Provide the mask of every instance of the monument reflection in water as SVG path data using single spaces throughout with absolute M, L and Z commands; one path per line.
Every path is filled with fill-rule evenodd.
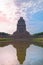
M 25 21 L 22 16 L 21 18 L 20 16 L 20 20 L 19 18 L 17 26 L 17 30 L 18 31 L 14 32 L 12 37 L 16 40 L 14 46 L 17 50 L 17 53 L 18 59 L 20 62 L 21 65 L 25 59 L 26 53 L 26 49 L 29 47 L 30 43 L 29 42 L 31 38 L 32 37 L 28 31 L 26 31 L 26 26 Z
M 20 64 L 24 64 L 23 63 L 25 59 L 26 54 L 26 50 L 29 46 L 27 42 L 27 45 L 25 41 L 25 44 L 23 41 L 19 41 L 19 43 L 17 40 L 18 43 L 15 42 L 14 48 L 15 47 L 17 51 L 17 56 L 20 63 Z
M 34 51 L 35 52 L 35 54 L 32 53 L 31 49 L 33 49 L 32 47 L 28 52 L 28 54 L 26 54 L 27 53 L 26 50 L 27 50 L 27 48 L 29 48 L 29 46 L 31 45 L 32 36 L 29 34 L 29 32 L 26 31 L 26 25 L 24 19 L 22 17 L 20 17 L 19 21 L 18 21 L 18 24 L 17 24 L 17 31 L 13 33 L 13 35 L 10 37 L 13 38 L 15 40 L 11 42 L 3 42 L 5 45 L 8 45 L 9 44 L 13 45 L 16 48 L 17 51 L 17 58 L 18 58 L 18 60 L 19 60 L 20 64 L 24 64 L 24 65 L 32 65 L 32 63 L 35 59 L 36 58 L 36 62 L 38 58 L 40 60 L 39 58 L 41 57 L 41 58 L 43 58 L 42 54 L 43 55 L 43 52 L 40 52 L 40 50 L 39 51 L 40 53 L 38 54 L 39 56 L 37 56 L 34 58 L 35 55 L 36 53 L 36 50 Z M 9 62 L 9 65 L 18 65 L 18 64 L 16 64 L 15 60 L 14 60 L 14 63 L 10 64 L 9 60 L 8 61 Z M 39 64 L 42 65 L 40 64 L 43 61 L 43 59 L 42 60 Z M 31 58 L 30 61 L 28 61 L 30 57 Z M 33 65 L 38 65 L 38 64 L 33 64 Z M 31 59 L 34 60 L 31 62 Z M 37 49 L 37 47 L 35 48 L 34 49 Z M 15 55 L 13 56 L 15 58 Z M 27 61 L 24 60 L 27 59 Z M 43 49 L 41 51 L 43 51 Z M 25 62 L 25 63 L 22 63 Z M 3 65 L 3 64 L 0 64 Z M 30 53 L 29 52 L 30 51 Z M 40 53 L 42 53 L 40 54 Z M 4 55 L 4 56 L 6 56 Z M 28 55 L 30 55 L 28 56 Z M 27 58 L 26 57 L 27 56 Z M 25 63 L 27 63 L 25 64 Z M 9 51 L 10 52 L 10 51 Z M 32 54 L 32 55 L 31 54 Z M 42 56 L 42 57 L 41 56 Z M 28 58 L 28 59 L 27 58 Z M 16 59 L 17 60 L 17 59 Z M 15 64 L 14 64 L 15 63 Z M 30 63 L 30 64 L 29 64 Z M 8 64 L 7 64 L 8 65 Z
M 20 63 L 20 64 L 24 64 L 23 63 L 25 59 L 26 54 L 26 50 L 29 46 L 30 45 L 30 41 L 32 37 L 28 31 L 26 31 L 26 27 L 25 20 L 24 21 L 23 17 L 19 17 L 21 18 L 19 19 L 17 24 L 17 28 L 16 32 L 12 33 L 14 34 L 10 36 L 7 38 L 12 37 L 10 38 L 14 40 L 10 42 L 2 42 L 1 44 L 5 45 L 3 44 L 7 45 L 12 44 L 17 50 L 17 56 Z
M 19 21 L 18 21 L 18 24 L 17 24 L 17 31 L 13 33 L 13 37 L 15 39 L 15 41 L 13 45 L 17 49 L 17 56 L 20 63 L 20 64 L 23 64 L 24 61 L 25 61 L 25 57 L 26 57 L 26 50 L 27 50 L 27 48 L 29 48 L 30 45 L 32 44 L 32 38 L 34 37 L 32 35 L 30 35 L 30 33 L 28 31 L 26 31 L 26 25 L 24 20 L 23 17 L 20 17 Z M 32 65 L 30 62 L 30 61 L 28 61 L 29 60 L 29 56 L 27 62 L 26 62 L 26 65 L 28 65 L 29 64 L 29 65 Z M 33 57 L 38 54 L 37 53 L 39 53 L 36 51 L 33 52 L 34 53 L 34 52 L 37 52 L 35 55 L 33 54 L 34 56 L 30 56 Z M 42 54 L 39 54 L 40 56 L 39 57 L 41 57 L 42 56 L 42 58 L 43 58 Z M 38 47 L 35 48 L 33 48 L 37 50 L 38 49 Z M 36 56 L 36 59 L 40 59 Z M 43 59 L 42 60 L 39 64 L 43 61 Z M 35 60 L 34 58 L 33 58 L 34 60 L 33 61 Z M 30 54 L 31 55 L 32 53 Z M 29 53 L 28 54 L 29 55 Z M 40 49 L 39 50 L 40 50 Z M 37 61 L 37 60 L 36 60 Z M 24 63 L 25 64 L 25 63 Z M 30 63 L 30 64 L 29 63 Z M 34 64 L 33 64 L 34 65 Z M 37 64 L 36 65 L 37 65 Z
M 34 45 L 30 45 L 31 46 L 26 49 L 26 57 L 24 52 L 24 55 L 21 54 L 20 51 L 18 51 L 18 54 L 20 54 L 21 56 L 19 56 L 17 55 L 17 51 L 16 48 L 13 47 L 12 45 L 9 45 L 4 47 L 0 47 L 0 65 L 43 65 L 43 48 L 37 46 L 34 46 Z M 23 56 L 25 56 L 25 59 L 24 60 L 22 58 L 24 58 Z M 22 60 L 23 64 L 20 64 Z M 18 58 L 18 57 L 20 57 Z M 18 59 L 20 59 L 18 60 Z M 22 57 L 22 58 L 21 58 Z M 21 59 L 21 60 L 20 60 Z

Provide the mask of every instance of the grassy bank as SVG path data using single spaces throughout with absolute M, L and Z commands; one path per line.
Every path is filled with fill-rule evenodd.
M 10 38 L 0 38 L 0 47 L 2 47 L 8 45 L 8 43 L 14 41 Z
M 43 47 L 43 38 L 35 38 L 32 40 L 35 45 Z
M 11 38 L 0 38 L 0 42 L 10 42 L 15 40 Z
M 27 46 L 30 45 L 30 42 L 26 40 L 22 39 L 24 40 L 17 40 L 10 38 L 0 38 L 0 46 L 4 46 L 10 44 L 8 43 L 15 44 L 17 45 L 17 46 L 22 44 L 23 45 L 26 43 Z M 30 40 L 32 44 L 43 47 L 43 38 L 32 38 L 34 39 Z M 17 43 L 18 44 L 16 44 L 16 43 Z
M 33 41 L 39 43 L 43 43 L 43 38 L 34 38 Z

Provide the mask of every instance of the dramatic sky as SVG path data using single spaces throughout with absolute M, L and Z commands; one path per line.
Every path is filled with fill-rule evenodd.
M 27 27 L 26 27 L 29 32 L 32 33 L 43 32 L 43 0 L 0 0 L 0 32 L 3 32 L 12 33 L 16 30 L 17 26 L 17 22 L 21 15 L 22 16 L 23 16 L 26 22 Z

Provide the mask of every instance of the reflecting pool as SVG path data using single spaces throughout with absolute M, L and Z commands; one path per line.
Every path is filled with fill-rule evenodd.
M 39 65 L 43 65 L 43 48 L 42 47 L 34 46 L 36 45 L 31 45 L 27 48 L 26 49 L 24 48 L 21 49 L 21 48 L 18 49 L 12 46 L 13 45 L 7 45 L 9 46 L 0 47 L 0 65 Z M 24 63 L 20 64 L 20 60 L 22 62 L 23 60 L 23 62 Z M 18 52 L 18 53 L 17 54 L 17 52 Z M 20 54 L 20 52 L 21 52 L 21 53 Z M 25 59 L 26 60 L 24 60 L 24 59 Z

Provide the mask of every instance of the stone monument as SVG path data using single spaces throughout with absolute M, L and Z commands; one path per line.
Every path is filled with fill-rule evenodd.
M 13 33 L 13 37 L 16 39 L 25 39 L 30 38 L 31 35 L 30 34 L 27 30 L 26 32 L 26 28 L 25 19 L 24 21 L 23 17 L 19 17 L 21 18 L 19 19 L 17 24 L 17 28 L 16 32 Z

